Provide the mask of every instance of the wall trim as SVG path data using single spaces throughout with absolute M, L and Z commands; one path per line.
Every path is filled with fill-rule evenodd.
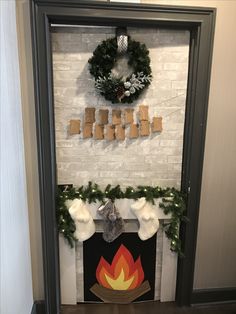
M 45 302 L 43 301 L 34 301 L 33 308 L 32 306 L 31 314 L 46 314 L 45 307 Z
M 193 305 L 197 304 L 210 303 L 217 303 L 232 302 L 236 302 L 236 287 L 231 287 L 233 288 L 224 288 L 204 289 L 199 289 L 193 290 L 191 301 L 192 306 Z

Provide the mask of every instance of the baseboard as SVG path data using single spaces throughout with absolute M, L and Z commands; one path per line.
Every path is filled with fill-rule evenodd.
M 195 304 L 214 303 L 234 302 L 236 302 L 236 287 L 231 287 L 233 288 L 226 288 L 208 289 L 198 290 L 198 289 L 193 291 L 191 300 L 191 304 Z
M 46 313 L 45 309 L 45 305 L 44 301 L 35 301 L 32 308 L 31 314 L 44 314 Z

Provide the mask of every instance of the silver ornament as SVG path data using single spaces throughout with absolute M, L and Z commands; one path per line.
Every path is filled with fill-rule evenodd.
M 135 89 L 132 85 L 129 90 L 131 94 L 134 94 L 136 90 Z
M 125 82 L 124 85 L 125 88 L 128 89 L 131 87 L 131 83 L 129 82 Z

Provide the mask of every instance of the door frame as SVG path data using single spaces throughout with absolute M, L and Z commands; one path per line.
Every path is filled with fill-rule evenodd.
M 45 309 L 47 314 L 59 314 L 60 302 L 60 287 L 58 234 L 55 214 L 56 204 L 55 198 L 57 185 L 54 110 L 53 87 L 52 56 L 50 34 L 50 24 L 75 24 L 88 25 L 153 27 L 181 29 L 189 30 L 191 35 L 190 42 L 189 68 L 185 118 L 181 188 L 188 195 L 187 208 L 187 213 L 190 223 L 181 226 L 180 231 L 185 257 L 178 260 L 178 271 L 177 276 L 176 299 L 179 305 L 190 305 L 193 295 L 194 266 L 196 246 L 204 151 L 210 78 L 216 9 L 212 8 L 134 4 L 101 2 L 100 1 L 60 0 L 31 0 L 31 16 L 32 38 L 34 70 L 35 96 L 38 155 L 39 163 L 39 183 L 40 195 L 44 278 L 45 300 Z

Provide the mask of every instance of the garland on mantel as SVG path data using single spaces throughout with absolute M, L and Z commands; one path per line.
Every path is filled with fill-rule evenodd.
M 87 186 L 82 186 L 77 188 L 69 186 L 63 190 L 58 187 L 57 204 L 57 209 L 56 213 L 57 217 L 58 230 L 67 240 L 71 247 L 73 247 L 76 240 L 73 234 L 74 234 L 76 228 L 73 219 L 72 219 L 66 206 L 66 200 L 72 200 L 76 198 L 79 198 L 90 203 L 98 201 L 104 203 L 108 199 L 112 200 L 125 198 L 137 200 L 138 198 L 145 197 L 145 199 L 155 205 L 155 199 L 160 198 L 163 200 L 159 205 L 163 210 L 166 215 L 171 213 L 171 217 L 170 222 L 163 225 L 166 235 L 170 241 L 170 250 L 176 252 L 181 256 L 183 256 L 181 245 L 181 241 L 179 238 L 179 226 L 181 221 L 187 222 L 188 220 L 184 213 L 186 209 L 186 197 L 182 192 L 174 188 L 166 188 L 146 186 L 138 186 L 137 188 L 127 187 L 123 192 L 119 185 L 113 187 L 109 184 L 103 191 L 96 183 L 89 182 Z

